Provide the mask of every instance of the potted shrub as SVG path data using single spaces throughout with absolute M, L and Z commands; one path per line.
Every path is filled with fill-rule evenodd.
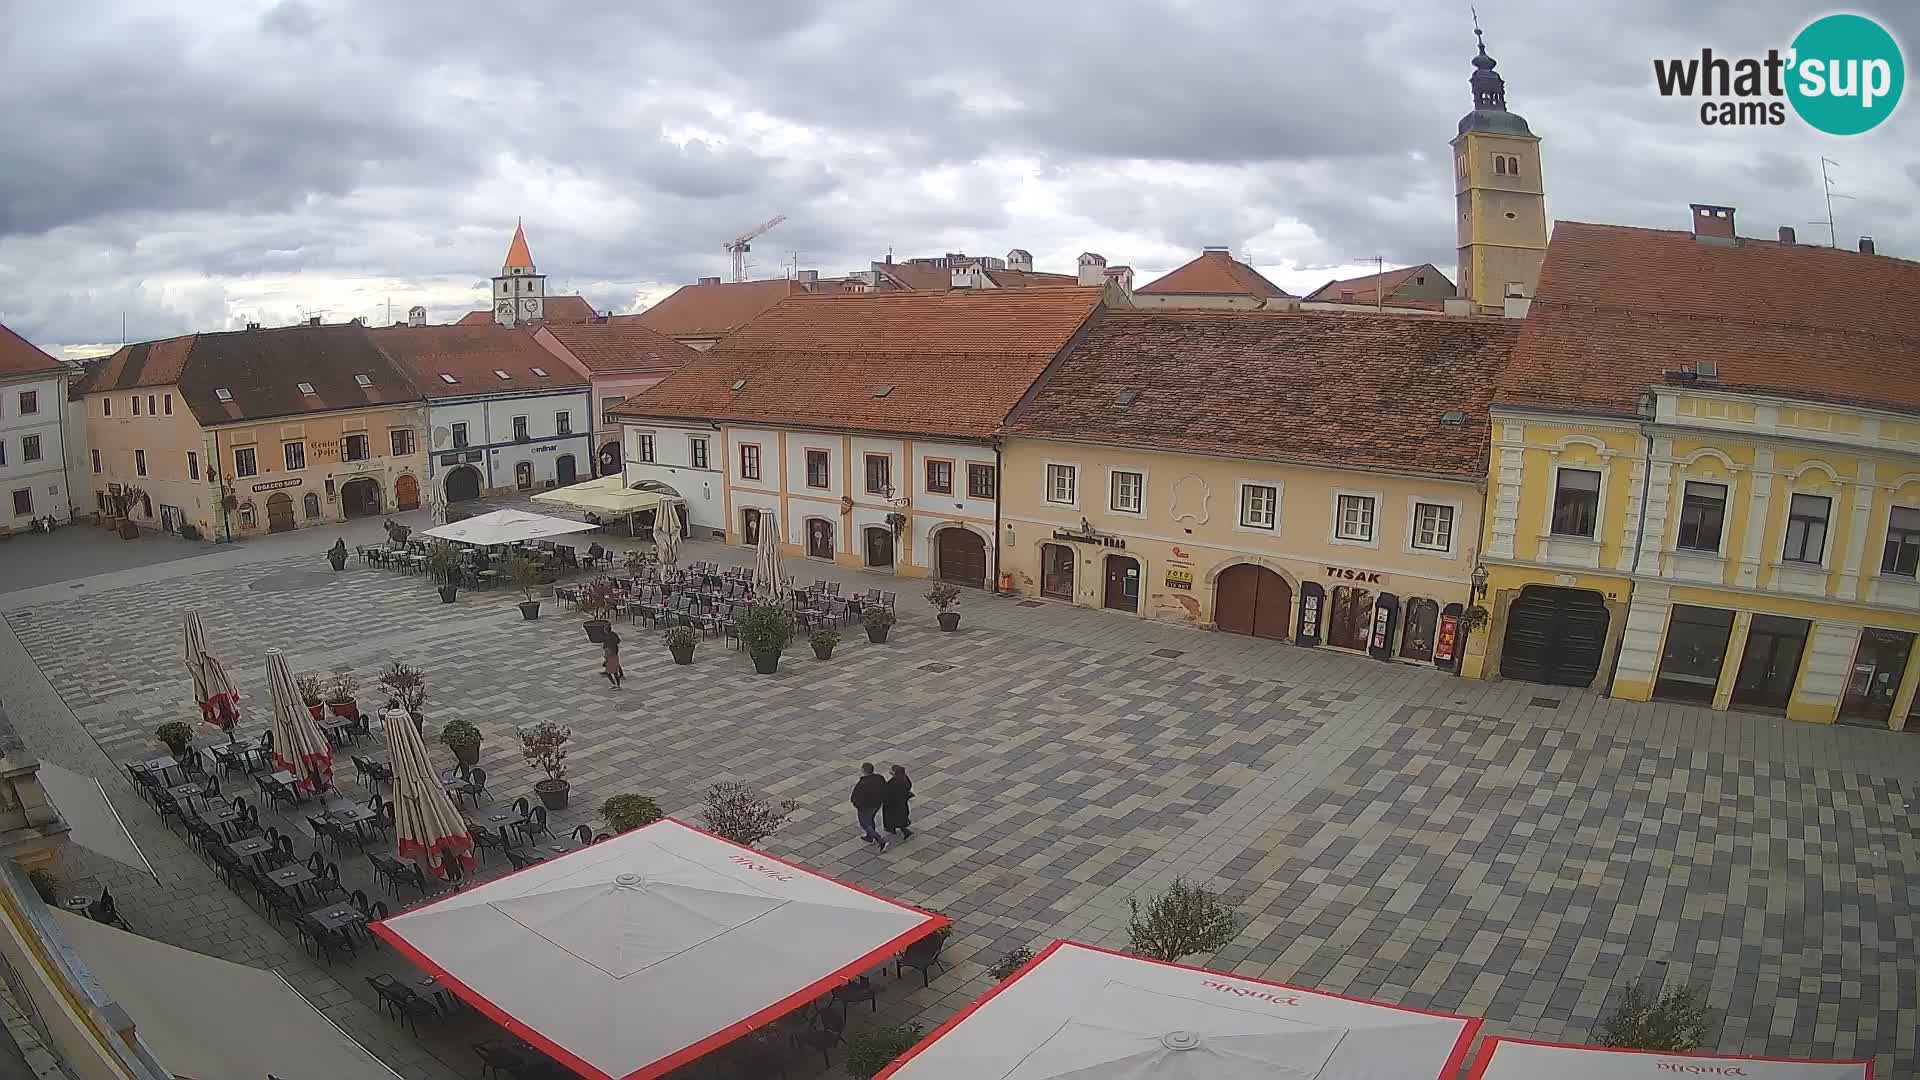
M 921 1035 L 921 1027 L 918 1021 L 888 1025 L 852 1034 L 849 1038 L 845 1068 L 848 1074 L 856 1080 L 870 1080 L 919 1042 Z
M 570 785 L 565 779 L 566 744 L 570 739 L 572 730 L 549 721 L 542 721 L 519 731 L 524 758 L 529 765 L 542 771 L 546 775 L 532 786 L 543 804 L 550 811 L 566 809 Z
M 809 638 L 810 643 L 817 660 L 829 660 L 833 650 L 840 640 L 840 635 L 832 630 L 823 628 L 812 633 Z
M 635 793 L 627 793 L 610 797 L 601 805 L 600 814 L 616 835 L 625 833 L 662 819 L 664 815 L 654 800 L 647 796 Z
M 424 672 L 396 660 L 392 662 L 379 681 L 388 688 L 395 702 L 408 711 L 418 726 L 424 723 L 423 706 L 427 696 L 425 686 L 426 678 Z
M 191 743 L 193 734 L 192 729 L 187 723 L 175 720 L 161 724 L 156 730 L 155 734 L 158 740 L 166 746 L 172 756 L 177 758 L 185 754 Z
M 352 672 L 341 672 L 336 675 L 328 687 L 326 701 L 328 707 L 336 716 L 349 717 L 355 715 L 358 711 L 355 695 L 358 685 L 357 678 Z
M 692 665 L 695 650 L 698 640 L 698 635 L 692 627 L 684 626 L 675 626 L 666 631 L 663 639 L 677 665 Z
M 710 786 L 706 793 L 703 820 L 707 831 L 744 846 L 753 847 L 782 828 L 798 809 L 799 804 L 791 798 L 775 801 L 745 784 L 735 781 L 727 781 Z
M 338 572 L 344 569 L 348 556 L 348 551 L 343 538 L 337 538 L 335 544 L 326 551 L 326 556 L 334 571 Z
M 509 573 L 512 584 L 522 595 L 523 599 L 518 606 L 525 621 L 537 620 L 540 610 L 540 602 L 535 593 L 541 585 L 542 567 L 532 559 L 524 556 L 516 556 L 509 562 Z
M 960 589 L 956 586 L 945 582 L 936 584 L 927 591 L 926 600 L 936 608 L 939 625 L 943 632 L 953 632 L 957 630 L 960 619 L 959 613 L 950 609 L 957 605 L 960 595 Z
M 458 763 L 464 767 L 470 767 L 478 763 L 482 736 L 478 728 L 467 720 L 456 718 L 444 726 L 441 733 L 441 740 L 454 755 Z
M 862 622 L 865 627 L 870 643 L 886 643 L 890 629 L 895 624 L 895 614 L 889 609 L 876 605 L 866 607 L 862 613 Z
M 781 651 L 790 641 L 793 629 L 791 617 L 783 608 L 768 604 L 755 604 L 740 622 L 740 637 L 753 659 L 755 670 L 761 674 L 772 674 L 777 672 Z
M 309 712 L 316 721 L 321 719 L 325 711 L 327 689 L 318 673 L 308 672 L 296 677 L 295 686 Z
M 589 642 L 599 643 L 604 641 L 609 625 L 607 617 L 621 592 L 610 579 L 601 578 L 587 583 L 579 588 L 577 606 L 589 616 L 583 624 Z
M 463 581 L 460 569 L 460 553 L 458 547 L 451 542 L 441 541 L 431 545 L 428 556 L 429 566 L 435 579 L 441 581 L 438 591 L 443 603 L 452 604 L 455 600 L 458 588 Z

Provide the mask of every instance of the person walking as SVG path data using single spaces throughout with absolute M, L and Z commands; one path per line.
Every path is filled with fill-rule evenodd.
M 619 688 L 623 679 L 623 671 L 619 655 L 621 638 L 608 626 L 603 640 L 604 672 L 612 688 Z
M 870 762 L 861 764 L 861 774 L 853 788 L 850 800 L 855 809 L 865 842 L 876 844 L 882 852 L 888 843 L 876 830 L 876 816 L 885 804 L 888 790 L 887 783 L 875 771 L 874 765 Z
M 891 765 L 890 775 L 885 782 L 885 800 L 882 807 L 882 821 L 886 832 L 891 835 L 898 833 L 903 840 L 911 837 L 909 801 L 912 797 L 912 782 L 905 768 L 899 765 Z

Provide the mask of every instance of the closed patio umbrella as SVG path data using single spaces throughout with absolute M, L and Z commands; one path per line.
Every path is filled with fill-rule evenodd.
M 398 854 L 441 878 L 447 878 L 445 859 L 458 858 L 463 874 L 474 867 L 473 844 L 469 828 L 436 777 L 417 727 L 405 709 L 390 709 L 383 712 L 394 780 L 392 801 Z
M 211 717 L 207 709 L 208 695 L 203 664 L 206 651 L 204 630 L 198 610 L 187 612 L 183 627 L 184 645 L 184 661 L 193 683 L 194 700 L 211 722 Z
M 664 499 L 657 507 L 653 534 L 656 546 L 656 554 L 662 570 L 672 570 L 677 564 L 681 539 L 680 500 Z
M 765 602 L 778 602 L 781 598 L 783 571 L 776 518 L 772 512 L 762 512 L 759 523 L 759 536 L 755 555 L 753 589 L 755 597 Z
M 327 791 L 333 787 L 331 747 L 302 701 L 284 653 L 275 647 L 267 652 L 267 669 L 271 711 L 271 729 L 273 737 L 272 761 L 277 768 L 293 774 L 299 789 L 314 793 Z
M 184 659 L 192 680 L 196 704 L 201 708 L 204 721 L 220 727 L 232 741 L 239 718 L 238 706 L 239 692 L 218 659 L 207 652 L 204 626 L 196 609 L 188 613 L 184 622 Z

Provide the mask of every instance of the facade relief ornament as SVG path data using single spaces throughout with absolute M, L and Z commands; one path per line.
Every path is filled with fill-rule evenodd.
M 1209 519 L 1209 504 L 1212 492 L 1207 481 L 1199 475 L 1190 473 L 1183 476 L 1173 484 L 1172 495 L 1171 516 L 1176 523 L 1206 524 Z

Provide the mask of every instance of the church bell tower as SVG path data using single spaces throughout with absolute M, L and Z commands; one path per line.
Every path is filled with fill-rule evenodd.
M 494 277 L 493 303 L 496 324 L 510 327 L 544 319 L 545 276 L 537 274 L 524 233 L 523 225 L 518 220 L 501 273 Z
M 1480 41 L 1471 82 L 1475 108 L 1461 119 L 1452 145 L 1456 182 L 1458 289 L 1478 313 L 1501 314 L 1510 295 L 1532 299 L 1549 238 L 1538 137 L 1531 132 L 1525 119 L 1507 109 L 1504 83 L 1476 25 L 1475 34 Z

